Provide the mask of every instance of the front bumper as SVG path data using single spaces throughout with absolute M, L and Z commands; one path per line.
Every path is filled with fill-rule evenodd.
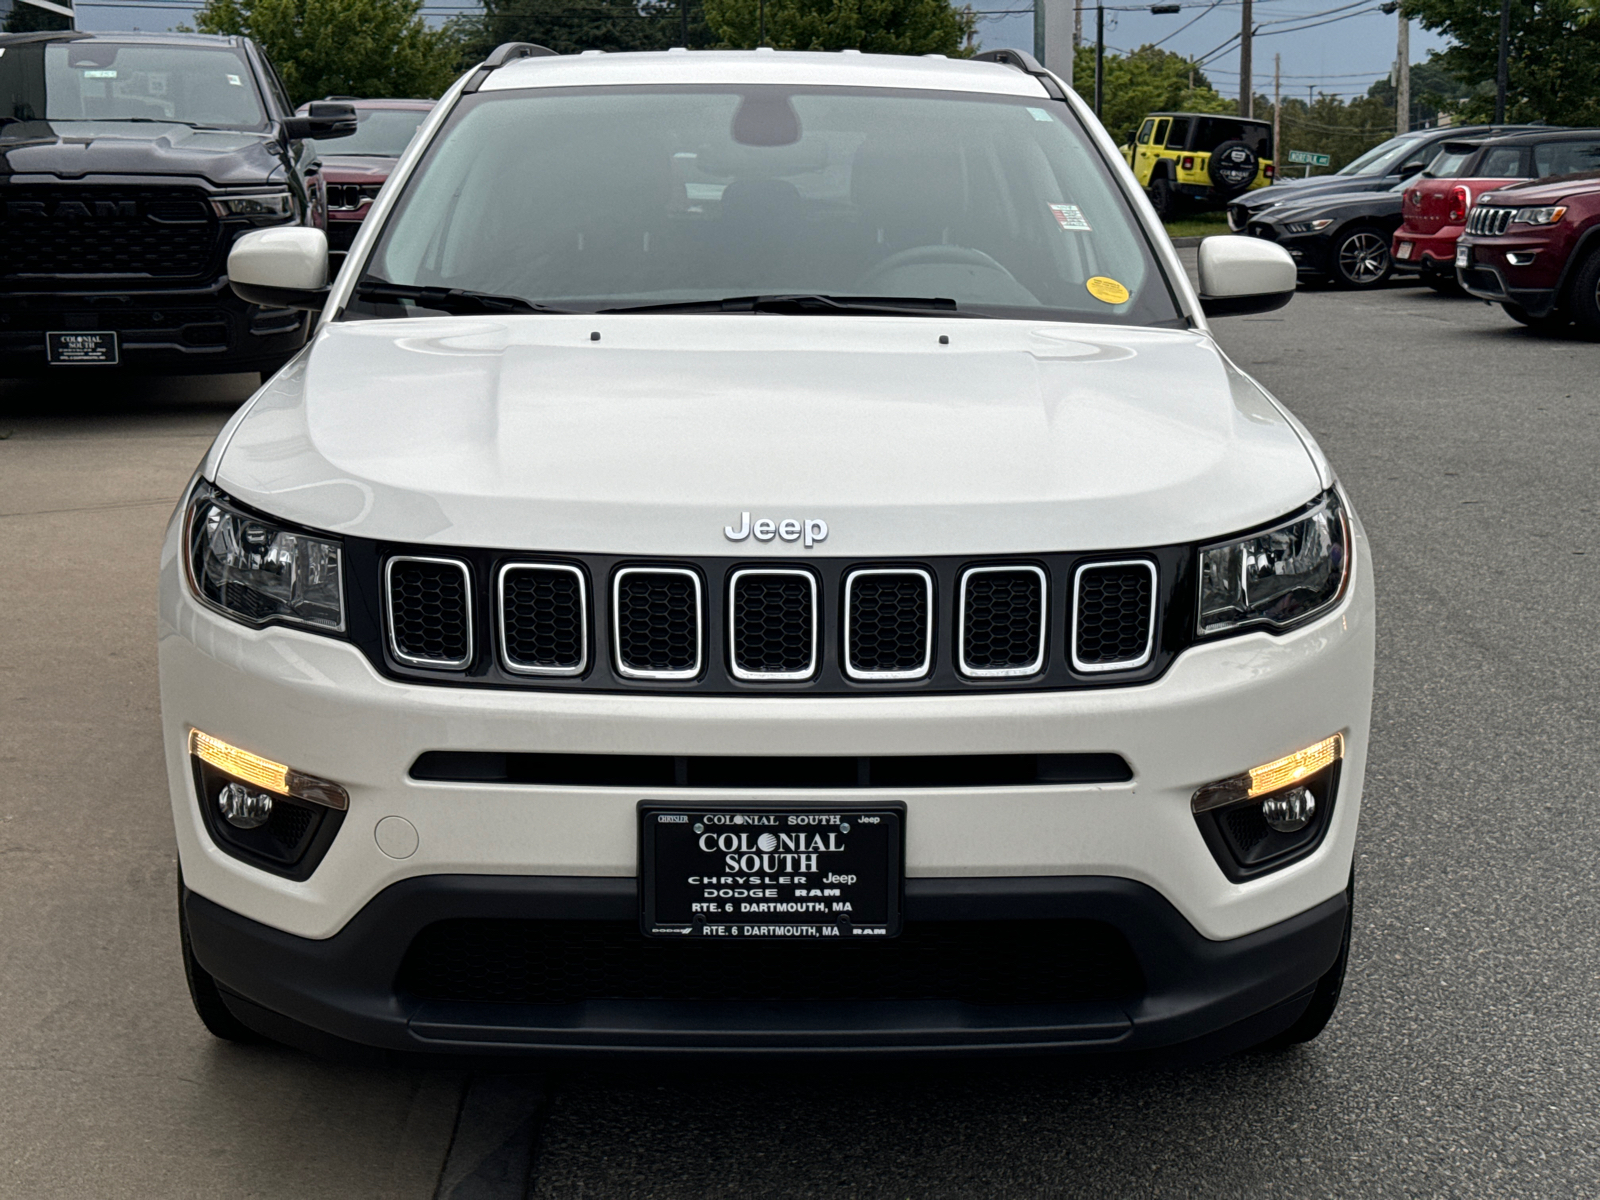
M 933 999 L 769 999 L 597 998 L 565 1003 L 481 1003 L 424 997 L 407 992 L 405 958 L 417 935 L 434 922 L 497 923 L 556 921 L 626 937 L 639 912 L 634 880 L 444 875 L 406 880 L 383 891 L 332 939 L 298 938 L 250 920 L 189 891 L 182 900 L 196 958 L 216 978 L 236 1015 L 265 1035 L 319 1052 L 360 1047 L 393 1053 L 445 1057 L 478 1056 L 868 1055 L 905 1056 L 1024 1053 L 1139 1054 L 1185 1049 L 1214 1055 L 1257 1043 L 1286 1028 L 1303 1010 L 1314 985 L 1336 960 L 1347 921 L 1345 891 L 1270 928 L 1224 942 L 1206 940 L 1152 887 L 1116 877 L 908 880 L 905 938 L 923 922 L 1014 922 L 1018 927 L 1062 920 L 1115 928 L 1137 959 L 1138 987 L 1061 1003 L 974 1003 Z M 683 942 L 642 945 L 648 956 L 693 956 L 707 947 Z M 827 946 L 834 954 L 879 954 L 889 946 Z
M 1248 222 L 1246 229 L 1248 236 L 1274 241 L 1291 255 L 1299 275 L 1309 279 L 1319 279 L 1331 274 L 1332 240 L 1326 233 L 1284 234 L 1279 228 L 1264 221 Z
M 1546 244 L 1509 239 L 1488 242 L 1464 240 L 1462 244 L 1468 255 L 1467 265 L 1454 267 L 1456 277 L 1462 288 L 1475 297 L 1493 302 L 1517 305 L 1535 318 L 1548 316 L 1559 304 L 1559 273 L 1551 270 L 1549 264 L 1560 261 L 1548 254 Z M 1506 251 L 1536 252 L 1535 262 L 1521 267 L 1515 267 L 1506 262 Z

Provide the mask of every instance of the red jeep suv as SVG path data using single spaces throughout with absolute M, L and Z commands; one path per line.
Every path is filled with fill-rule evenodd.
M 1446 152 L 1458 149 L 1471 155 L 1449 179 L 1420 179 L 1404 193 L 1403 222 L 1393 237 L 1392 253 L 1397 267 L 1411 266 L 1420 271 L 1423 281 L 1441 291 L 1454 291 L 1457 285 L 1454 268 L 1455 247 L 1474 202 L 1481 194 L 1524 180 L 1579 172 L 1600 167 L 1600 130 L 1540 130 L 1480 142 L 1471 151 L 1447 143 Z
M 1600 339 L 1600 170 L 1515 185 L 1484 195 L 1473 208 L 1456 249 L 1456 271 L 1462 287 L 1474 296 L 1499 303 L 1514 320 L 1536 328 L 1558 328 L 1572 321 L 1587 338 Z

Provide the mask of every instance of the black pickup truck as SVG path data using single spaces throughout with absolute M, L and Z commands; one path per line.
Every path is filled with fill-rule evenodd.
M 238 234 L 264 225 L 326 226 L 326 204 L 313 139 L 344 136 L 356 129 L 355 112 L 345 103 L 313 104 L 308 115 L 295 116 L 276 71 L 252 41 L 235 36 L 63 32 L 0 34 L 0 377 L 107 365 L 159 373 L 273 371 L 303 345 L 308 329 L 305 312 L 247 304 L 231 293 L 226 276 L 227 253 Z

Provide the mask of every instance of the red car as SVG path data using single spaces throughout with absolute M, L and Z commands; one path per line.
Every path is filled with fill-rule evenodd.
M 339 141 L 334 153 L 321 155 L 327 210 L 327 230 L 330 248 L 336 252 L 348 250 L 385 179 L 436 101 L 430 100 L 384 99 L 354 99 L 342 96 L 333 98 L 353 104 L 357 114 L 357 133 Z M 301 106 L 302 115 L 308 106 Z
M 1419 270 L 1424 281 L 1441 291 L 1456 291 L 1455 247 L 1475 200 L 1482 194 L 1524 180 L 1583 171 L 1600 166 L 1600 130 L 1543 130 L 1498 138 L 1471 145 L 1447 144 L 1445 153 L 1458 152 L 1468 156 L 1451 179 L 1421 179 L 1404 192 L 1403 223 L 1393 236 L 1392 251 L 1396 264 Z
M 1600 340 L 1600 170 L 1578 175 L 1520 184 L 1489 193 L 1474 206 L 1456 250 L 1456 271 L 1462 287 L 1476 297 L 1500 303 L 1513 319 L 1535 328 L 1558 328 L 1573 322 L 1585 336 Z

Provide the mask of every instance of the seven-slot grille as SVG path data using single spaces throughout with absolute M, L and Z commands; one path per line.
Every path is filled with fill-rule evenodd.
M 1035 673 L 1043 666 L 1046 610 L 1046 579 L 1043 570 L 1035 565 L 970 567 L 962 576 L 959 623 L 961 642 L 960 668 L 963 674 L 979 678 L 1028 676 Z
M 1084 564 L 1077 569 L 1074 585 L 1074 603 L 1072 664 L 1077 670 L 1089 673 L 1137 668 L 1150 660 L 1153 650 L 1153 607 L 1156 579 L 1156 566 L 1148 560 L 1127 560 L 1114 562 Z
M 845 581 L 846 639 L 846 672 L 852 679 L 908 680 L 926 676 L 932 664 L 933 588 L 931 575 L 919 569 L 869 569 L 850 572 Z
M 465 563 L 458 560 L 417 557 L 398 557 L 388 560 L 385 573 L 385 594 L 391 649 L 396 658 L 408 665 L 445 668 L 465 668 L 473 659 L 472 614 L 470 571 Z
M 1484 236 L 1498 236 L 1505 233 L 1518 210 L 1514 208 L 1478 205 L 1474 207 L 1469 217 L 1465 231 L 1469 234 Z
M 328 184 L 326 192 L 327 207 L 331 211 L 355 211 L 361 208 L 363 204 L 375 198 L 382 185 L 336 184 Z
M 613 640 L 618 673 L 631 679 L 688 680 L 700 674 L 703 616 L 700 579 L 696 572 L 683 568 L 627 568 L 616 572 L 613 597 Z
M 508 670 L 522 675 L 577 676 L 586 669 L 588 661 L 586 584 L 582 570 L 567 564 L 514 563 L 502 566 L 499 577 L 501 655 Z
M 749 569 L 733 572 L 730 583 L 729 648 L 734 677 L 747 681 L 803 680 L 812 676 L 816 670 L 818 647 L 818 611 L 816 578 L 811 572 L 797 569 Z
M 707 575 L 683 565 L 649 564 L 613 568 L 603 563 L 509 561 L 488 569 L 457 558 L 398 555 L 383 561 L 384 608 L 391 661 L 415 668 L 464 672 L 478 661 L 473 634 L 481 621 L 494 648 L 473 676 L 497 669 L 511 676 L 588 679 L 597 653 L 614 678 L 696 684 L 723 678 L 745 684 L 798 683 L 842 676 L 857 683 L 1027 680 L 1034 684 L 1058 678 L 1068 663 L 1076 675 L 1137 671 L 1153 660 L 1159 596 L 1157 563 L 1145 558 L 1057 565 L 1002 561 L 944 568 L 938 577 L 922 566 L 872 567 L 733 566 Z M 479 570 L 492 601 L 481 616 L 474 608 L 473 577 Z M 951 615 L 941 617 L 938 593 L 945 587 L 955 592 Z M 723 640 L 709 676 L 705 650 Z M 588 595 L 591 577 L 602 585 L 598 599 Z M 606 631 L 594 652 L 597 619 Z

